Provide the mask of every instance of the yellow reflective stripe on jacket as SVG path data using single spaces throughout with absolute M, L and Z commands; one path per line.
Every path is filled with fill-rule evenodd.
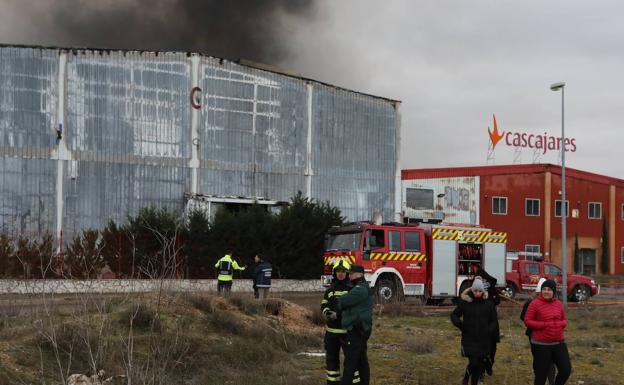
M 326 326 L 326 330 L 331 333 L 340 334 L 346 334 L 347 332 L 347 330 L 346 329 L 342 329 L 332 328 Z
M 328 293 L 328 297 L 336 296 L 337 297 L 342 296 L 348 293 L 348 291 L 333 291 Z

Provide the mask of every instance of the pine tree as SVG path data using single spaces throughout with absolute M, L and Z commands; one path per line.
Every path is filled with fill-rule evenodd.
M 609 247 L 608 230 L 607 226 L 606 219 L 603 219 L 602 234 L 602 244 L 601 242 L 602 249 L 601 266 L 601 270 L 602 274 L 609 274 L 609 258 L 610 260 L 609 251 Z
M 575 233 L 574 254 L 574 269 L 576 273 L 582 273 L 582 268 L 580 258 L 580 253 L 578 241 L 578 233 Z

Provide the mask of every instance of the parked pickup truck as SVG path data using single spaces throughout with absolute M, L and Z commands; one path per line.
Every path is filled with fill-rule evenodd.
M 511 268 L 506 272 L 505 276 L 507 285 L 500 293 L 512 299 L 519 292 L 534 292 L 538 282 L 542 277 L 556 281 L 559 291 L 562 287 L 562 270 L 557 266 L 549 262 L 541 260 L 527 260 L 520 259 L 511 261 Z M 600 290 L 600 286 L 590 277 L 582 275 L 567 274 L 567 295 L 571 300 L 579 302 L 588 300 L 590 297 L 598 294 Z

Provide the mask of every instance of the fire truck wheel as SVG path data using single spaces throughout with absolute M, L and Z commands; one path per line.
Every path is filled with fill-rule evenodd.
M 572 293 L 572 299 L 576 302 L 583 302 L 588 300 L 590 296 L 590 292 L 587 286 L 583 285 L 576 285 Z
M 516 296 L 517 290 L 514 283 L 510 282 L 508 282 L 507 286 L 501 290 L 500 294 L 508 298 L 512 299 Z
M 377 301 L 381 303 L 394 302 L 398 301 L 398 294 L 394 280 L 387 278 L 382 278 L 376 283 L 375 288 L 375 294 Z

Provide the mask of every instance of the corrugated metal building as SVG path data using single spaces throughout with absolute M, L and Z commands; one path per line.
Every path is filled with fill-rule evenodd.
M 395 220 L 400 207 L 400 171 L 398 166 L 400 133 L 400 102 L 355 92 L 303 78 L 257 68 L 199 54 L 0 46 L 0 231 L 39 233 L 46 230 L 69 235 L 83 228 L 100 228 L 110 220 L 123 222 L 141 208 L 152 205 L 178 210 L 185 208 L 188 197 L 200 197 L 202 202 L 248 202 L 261 197 L 264 203 L 287 201 L 300 190 L 304 195 L 336 205 L 349 220 L 360 220 L 382 215 L 387 220 Z
M 562 207 L 567 207 L 566 246 L 566 255 L 571 270 L 587 274 L 594 274 L 600 271 L 602 259 L 603 226 L 606 226 L 609 264 L 609 273 L 624 273 L 624 180 L 570 168 L 566 168 L 566 204 L 561 203 L 561 166 L 549 164 L 512 165 L 402 170 L 404 214 L 409 217 L 428 218 L 436 211 L 445 213 L 445 221 L 479 224 L 508 234 L 507 250 L 541 253 L 548 259 L 558 264 L 562 264 L 562 231 L 561 227 Z M 578 254 L 575 262 L 575 240 L 578 240 Z

